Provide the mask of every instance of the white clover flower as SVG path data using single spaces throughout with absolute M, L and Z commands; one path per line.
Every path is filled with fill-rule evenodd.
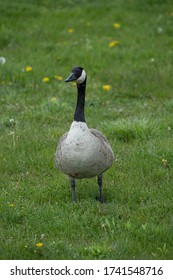
M 163 33 L 163 28 L 162 27 L 158 27 L 157 31 L 159 35 L 160 34 Z
M 14 135 L 16 133 L 14 131 L 10 131 L 9 134 L 10 135 Z
M 15 123 L 15 121 L 12 117 L 12 119 L 9 119 L 9 121 L 11 124 Z
M 6 63 L 6 58 L 4 57 L 0 57 L 0 64 L 2 64 L 2 65 Z

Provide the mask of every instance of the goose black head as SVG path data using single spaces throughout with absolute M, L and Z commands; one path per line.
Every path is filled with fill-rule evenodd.
M 77 84 L 81 84 L 86 80 L 87 76 L 87 75 L 85 71 L 82 67 L 74 67 L 71 72 L 70 76 L 66 79 L 65 78 L 65 82 L 70 82 L 75 81 Z

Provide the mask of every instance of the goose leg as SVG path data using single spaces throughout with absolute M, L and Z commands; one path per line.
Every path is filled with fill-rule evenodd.
M 102 203 L 104 202 L 104 198 L 102 188 L 102 174 L 98 175 L 97 179 L 98 178 L 99 192 L 99 196 L 98 200 Z
M 70 183 L 72 191 L 72 202 L 76 202 L 75 188 L 76 183 L 75 185 L 75 179 L 71 178 L 70 179 Z

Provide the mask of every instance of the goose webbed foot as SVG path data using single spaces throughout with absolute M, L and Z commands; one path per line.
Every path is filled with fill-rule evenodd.
M 75 193 L 75 187 L 76 183 L 75 185 L 75 179 L 71 178 L 68 179 L 70 179 L 70 183 L 72 192 L 72 202 L 76 202 L 77 201 Z
M 100 202 L 100 203 L 104 203 L 105 202 L 103 194 L 102 185 L 102 174 L 100 174 L 99 176 L 98 174 L 97 180 L 98 178 L 99 192 L 99 197 L 97 197 L 97 200 L 101 201 Z

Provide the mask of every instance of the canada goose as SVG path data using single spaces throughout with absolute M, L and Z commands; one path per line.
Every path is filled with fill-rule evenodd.
M 70 75 L 64 82 L 70 82 L 75 81 L 77 85 L 77 100 L 76 107 L 74 115 L 74 119 L 71 125 L 70 130 L 61 137 L 59 141 L 55 156 L 55 163 L 58 169 L 65 174 L 69 176 L 72 193 L 72 202 L 76 201 L 75 190 L 75 179 L 90 178 L 97 176 L 98 180 L 99 190 L 99 199 L 102 203 L 104 200 L 102 189 L 102 175 L 112 164 L 114 160 L 114 154 L 108 141 L 104 135 L 99 131 L 95 129 L 89 129 L 85 121 L 84 109 L 85 103 L 85 95 L 87 76 L 86 71 L 81 67 L 74 67 Z

